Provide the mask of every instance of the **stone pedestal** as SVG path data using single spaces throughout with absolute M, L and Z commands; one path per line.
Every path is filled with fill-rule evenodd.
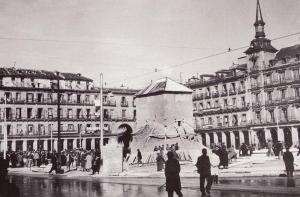
M 213 135 L 215 145 L 216 144 L 218 144 L 218 138 L 217 133 L 214 132 Z
M 118 144 L 116 139 L 110 139 L 110 143 L 103 147 L 103 164 L 102 171 L 103 173 L 112 174 L 117 174 L 122 172 L 122 146 Z

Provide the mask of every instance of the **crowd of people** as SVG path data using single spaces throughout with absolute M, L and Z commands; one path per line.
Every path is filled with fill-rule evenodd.
M 6 155 L 9 166 L 13 168 L 23 167 L 30 168 L 34 167 L 38 167 L 52 163 L 52 168 L 50 174 L 53 170 L 59 173 L 58 168 L 61 166 L 66 166 L 67 171 L 74 170 L 88 171 L 93 171 L 93 174 L 100 171 L 101 160 L 100 157 L 100 150 L 92 150 L 76 149 L 71 150 L 66 150 L 62 151 L 60 156 L 56 151 L 51 152 L 43 150 L 21 151 L 8 151 Z

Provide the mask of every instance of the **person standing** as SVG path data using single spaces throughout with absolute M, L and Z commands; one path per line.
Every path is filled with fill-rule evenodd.
M 137 162 L 139 166 L 142 166 L 142 155 L 139 149 L 137 149 Z
M 157 152 L 156 162 L 157 164 L 157 171 L 160 171 L 164 169 L 164 165 L 165 161 L 161 153 L 159 152 Z
M 200 190 L 202 194 L 202 196 L 206 196 L 206 194 L 210 194 L 210 190 L 212 185 L 211 166 L 210 160 L 208 156 L 207 155 L 207 149 L 203 148 L 205 149 L 202 149 L 202 155 L 199 157 L 198 158 L 196 165 L 198 172 L 200 175 Z M 205 181 L 206 179 L 207 183 L 206 188 L 204 187 Z
M 288 178 L 293 177 L 294 165 L 294 159 L 293 154 L 289 151 L 289 147 L 286 147 L 286 151 L 283 155 L 283 160 L 285 164 L 287 175 Z
M 58 171 L 57 166 L 57 158 L 54 152 L 51 159 L 52 166 L 49 172 L 50 175 L 54 169 L 55 171 L 56 175 Z
M 175 190 L 176 194 L 180 197 L 183 197 L 183 195 L 181 192 L 181 183 L 179 174 L 180 172 L 180 165 L 178 160 L 174 158 L 174 156 L 172 152 L 170 150 L 167 154 L 168 159 L 166 162 L 165 168 L 166 186 L 166 190 L 168 193 L 168 197 L 173 197 L 174 192 Z

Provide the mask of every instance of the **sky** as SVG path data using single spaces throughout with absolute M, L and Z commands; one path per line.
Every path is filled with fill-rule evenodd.
M 218 70 L 231 67 L 232 63 L 237 63 L 237 57 L 244 56 L 243 52 L 246 48 L 225 54 L 202 59 L 204 57 L 240 47 L 249 46 L 250 41 L 254 38 L 254 29 L 253 24 L 255 20 L 256 0 L 59 0 L 13 0 L 7 1 L 1 0 L 0 5 L 0 65 L 6 67 L 41 69 L 52 71 L 79 73 L 94 80 L 96 87 L 99 83 L 99 74 L 103 73 L 105 83 L 107 87 L 118 87 L 123 86 L 136 89 L 143 88 L 151 82 L 163 77 L 169 77 L 177 81 L 185 82 L 188 78 L 202 74 L 212 74 Z M 271 39 L 290 34 L 300 32 L 300 0 L 261 0 L 263 18 L 266 23 L 265 30 L 267 38 Z M 286 38 L 272 41 L 273 46 L 278 49 L 300 43 L 300 34 Z

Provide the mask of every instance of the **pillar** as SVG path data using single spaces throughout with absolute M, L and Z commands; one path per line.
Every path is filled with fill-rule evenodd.
M 278 128 L 277 133 L 278 137 L 278 141 L 284 142 L 284 136 L 283 129 L 282 128 Z
M 12 140 L 11 146 L 11 150 L 14 151 L 16 151 L 16 140 Z
M 231 130 L 230 132 L 230 136 L 231 146 L 234 146 L 235 149 L 238 148 L 240 147 L 235 147 L 235 136 L 233 132 Z
M 48 150 L 48 140 L 44 140 L 43 147 L 44 150 Z
M 214 132 L 213 135 L 214 143 L 217 144 L 218 144 L 218 137 L 216 132 Z
M 75 139 L 77 138 L 73 139 L 73 149 L 77 148 L 77 139 Z
M 1 152 L 5 151 L 4 150 L 4 140 L 1 140 L 0 149 Z
M 241 131 L 239 131 L 239 135 L 240 143 L 241 144 L 245 142 L 244 137 L 244 133 Z
M 38 145 L 36 138 L 33 142 L 33 149 L 36 150 L 37 150 L 38 146 Z
M 64 139 L 63 144 L 62 150 L 64 150 L 68 148 L 68 142 L 67 144 L 68 139 Z
M 291 131 L 293 146 L 294 146 L 298 144 L 299 136 L 298 135 L 298 131 L 296 127 L 291 127 Z
M 91 141 L 91 149 L 94 149 L 95 151 L 95 138 L 92 138 Z
M 210 137 L 208 133 L 205 133 L 206 141 L 206 145 L 209 149 L 210 147 Z
M 23 151 L 27 151 L 27 141 L 28 140 L 24 139 L 22 145 L 22 147 Z
M 54 139 L 53 142 L 53 152 L 54 150 L 57 151 L 57 146 L 58 142 L 57 139 Z
M 267 140 L 272 140 L 271 131 L 271 129 L 264 129 L 265 133 L 265 139 L 267 143 L 269 141 Z
M 224 143 L 227 148 L 227 146 L 226 136 L 225 132 L 221 132 L 222 138 L 222 143 Z
M 82 138 L 82 148 L 85 149 L 86 149 L 86 138 Z

